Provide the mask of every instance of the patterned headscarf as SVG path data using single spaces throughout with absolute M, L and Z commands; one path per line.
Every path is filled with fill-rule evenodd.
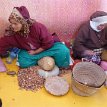
M 12 12 L 10 16 L 9 17 L 9 21 L 12 19 L 14 19 L 18 22 L 22 24 L 22 29 L 18 32 L 14 32 L 11 25 L 10 24 L 9 28 L 6 29 L 6 35 L 14 35 L 15 33 L 19 33 L 20 35 L 25 37 L 28 36 L 29 32 L 30 32 L 29 27 L 35 22 L 32 18 L 31 20 L 30 17 L 28 10 L 27 11 L 26 7 L 22 6 L 20 7 L 14 7 Z

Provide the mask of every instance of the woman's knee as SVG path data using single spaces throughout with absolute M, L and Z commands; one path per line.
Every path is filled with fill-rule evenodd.
M 70 56 L 70 50 L 68 48 L 64 47 L 65 48 L 60 49 L 58 53 L 57 51 L 57 54 L 59 57 L 64 56 Z
M 68 67 L 70 62 L 70 53 L 68 49 L 66 51 L 62 52 L 59 54 L 58 54 L 54 57 L 55 59 L 56 65 L 59 67 Z

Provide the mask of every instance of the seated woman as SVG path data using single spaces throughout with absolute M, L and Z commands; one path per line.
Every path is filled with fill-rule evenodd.
M 97 55 L 100 56 L 103 50 L 107 50 L 107 13 L 102 11 L 98 11 L 94 13 L 93 13 L 91 17 L 90 16 L 90 20 L 83 25 L 80 29 L 76 38 L 75 39 L 73 46 L 73 54 L 75 58 L 82 58 L 86 57 L 95 56 Z
M 6 32 L 5 36 L 0 39 L 0 54 L 3 55 L 9 48 L 16 47 L 20 49 L 21 49 L 18 55 L 18 60 L 20 67 L 24 68 L 32 66 L 37 65 L 37 61 L 42 58 L 46 56 L 50 56 L 54 58 L 55 62 L 58 67 L 65 68 L 69 66 L 70 60 L 70 54 L 69 50 L 65 45 L 60 42 L 55 42 L 53 36 L 51 35 L 50 34 L 47 29 L 43 24 L 37 22 L 30 18 L 30 16 L 28 10 L 23 6 L 19 7 L 14 7 L 12 12 L 9 18 L 10 25 L 9 29 L 6 30 Z

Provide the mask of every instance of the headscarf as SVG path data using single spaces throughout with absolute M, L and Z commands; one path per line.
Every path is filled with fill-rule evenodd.
M 15 33 L 19 33 L 20 35 L 25 37 L 28 36 L 29 32 L 30 32 L 29 28 L 35 21 L 32 19 L 31 19 L 28 11 L 26 7 L 24 6 L 20 6 L 22 7 L 14 7 L 12 12 L 10 16 L 9 17 L 9 22 L 10 20 L 10 19 L 14 19 L 18 22 L 22 24 L 22 28 L 21 31 L 17 32 L 14 32 L 11 26 L 11 24 L 8 28 L 7 30 L 6 28 L 6 32 L 7 34 L 5 35 L 14 35 Z
M 98 30 L 97 27 L 102 24 L 106 24 L 107 22 L 107 13 L 102 11 L 96 11 L 95 14 L 94 12 L 90 18 L 90 24 L 91 28 L 97 32 L 100 32 L 102 30 Z

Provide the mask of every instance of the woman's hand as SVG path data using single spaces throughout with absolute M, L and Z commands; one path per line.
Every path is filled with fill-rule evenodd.
M 32 50 L 28 51 L 28 53 L 32 55 L 36 54 L 35 50 Z
M 91 50 L 85 50 L 84 55 L 95 55 L 95 52 Z
M 27 52 L 32 55 L 37 54 L 45 50 L 42 48 L 40 48 L 36 50 L 31 50 Z

